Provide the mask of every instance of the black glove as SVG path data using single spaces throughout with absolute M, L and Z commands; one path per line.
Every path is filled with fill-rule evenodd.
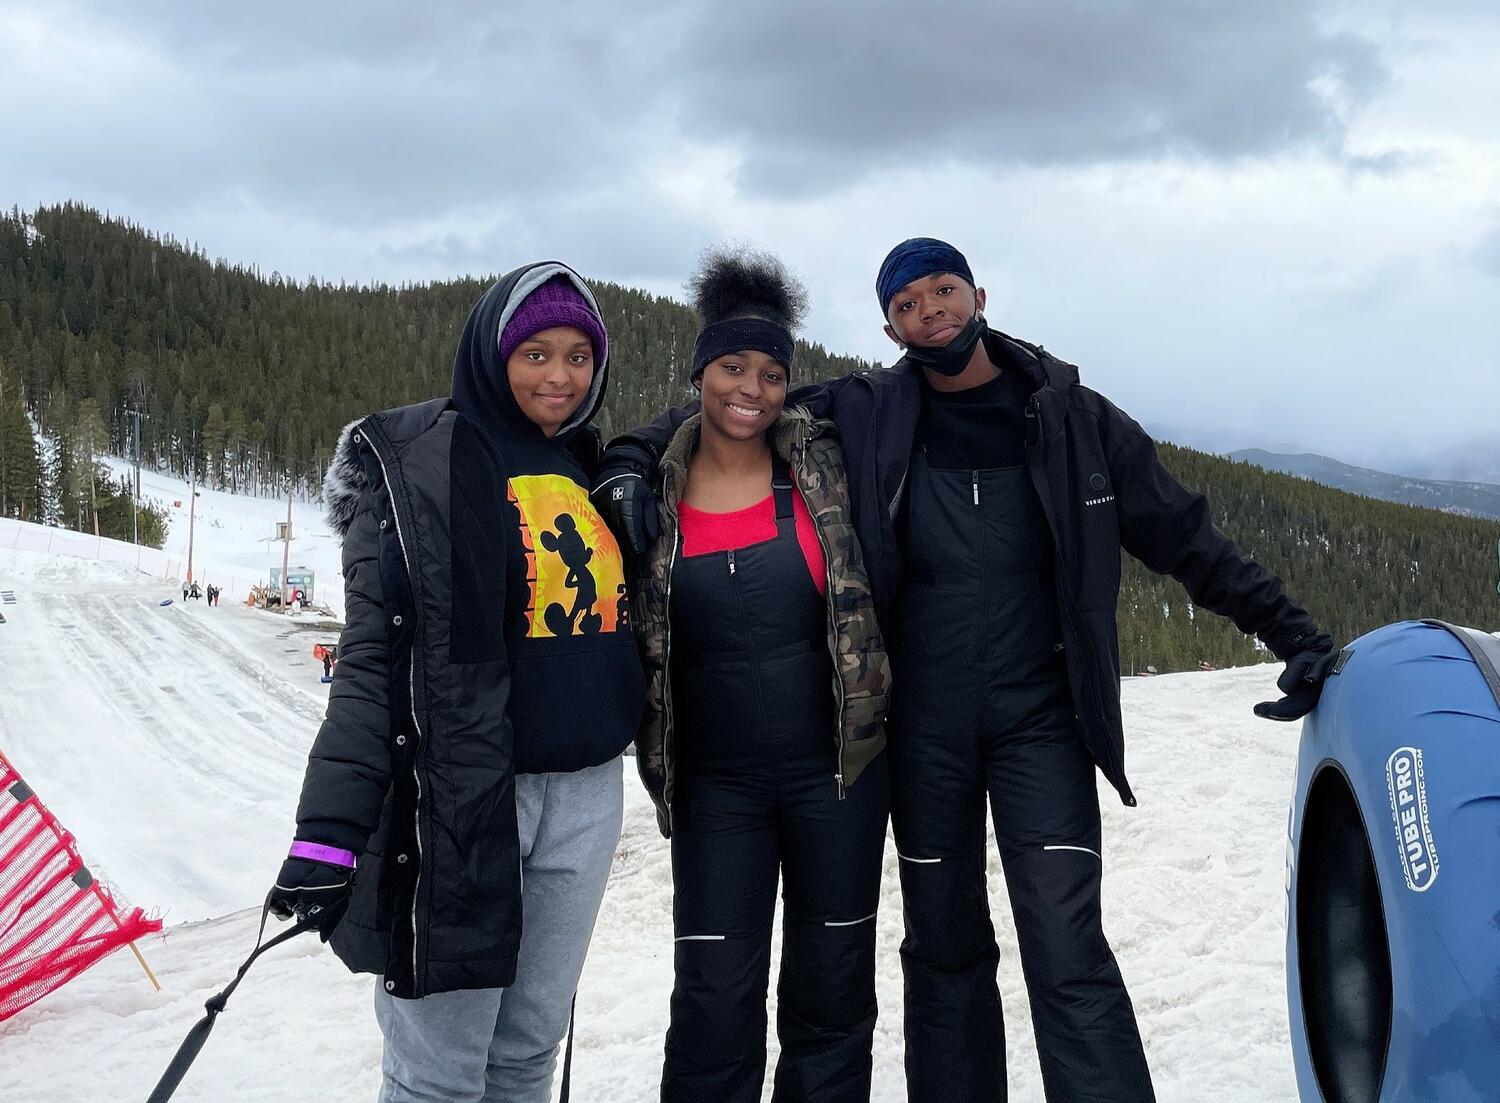
M 291 855 L 283 864 L 270 895 L 270 909 L 279 919 L 286 920 L 295 915 L 300 919 L 313 919 L 325 942 L 344 914 L 348 904 L 354 871 L 353 866 Z M 307 845 L 299 842 L 293 849 Z
M 620 543 L 627 556 L 636 561 L 643 560 L 660 536 L 660 528 L 657 499 L 651 478 L 655 464 L 646 450 L 635 444 L 616 444 L 604 453 L 598 478 L 590 496 L 593 504 Z
M 1277 685 L 1284 695 L 1280 700 L 1257 703 L 1253 708 L 1257 717 L 1281 721 L 1291 721 L 1303 718 L 1315 708 L 1319 700 L 1324 683 L 1337 659 L 1338 651 L 1330 649 L 1312 648 L 1297 653 L 1287 660 L 1286 668 L 1278 679 Z

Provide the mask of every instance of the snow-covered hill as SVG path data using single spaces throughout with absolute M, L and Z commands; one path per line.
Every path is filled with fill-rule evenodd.
M 327 699 L 311 642 L 337 639 L 337 626 L 305 615 L 286 617 L 227 602 L 211 609 L 202 601 L 183 602 L 175 583 L 148 579 L 123 565 L 0 550 L 0 589 L 14 590 L 17 604 L 4 606 L 0 642 L 0 747 L 82 843 L 98 873 L 118 883 L 128 898 L 161 909 L 168 924 L 223 915 L 264 894 L 262 865 L 284 848 L 300 769 Z
M 164 909 L 168 930 L 143 948 L 165 987 L 154 994 L 130 955 L 119 954 L 0 1026 L 0 1101 L 142 1099 L 209 996 L 227 981 L 254 941 L 254 914 L 285 851 L 304 758 L 325 700 L 309 650 L 319 633 L 238 605 L 157 604 L 175 588 L 115 566 L 0 550 L 0 587 L 18 594 L 0 629 L 0 745 L 80 840 L 87 858 L 133 903 Z M 1277 666 L 1129 681 L 1124 688 L 1132 776 L 1142 807 L 1127 811 L 1105 790 L 1106 921 L 1136 1004 L 1161 1100 L 1263 1102 L 1295 1099 L 1288 1048 L 1283 971 L 1285 829 L 1298 729 L 1255 720 L 1249 707 L 1273 690 Z M 368 978 L 349 976 L 322 944 L 309 937 L 263 958 L 235 996 L 178 1099 L 276 1101 L 309 1091 L 329 1103 L 374 1099 L 380 1052 Z M 672 959 L 668 849 L 628 768 L 626 825 L 578 1002 L 575 1098 L 597 1103 L 655 1099 Z M 900 1028 L 900 904 L 894 850 L 888 847 L 879 933 L 880 1020 L 876 1042 L 876 1100 L 903 1100 Z M 991 899 L 1002 944 L 1012 1100 L 1041 1100 L 1040 1081 L 1000 869 L 992 860 Z
M 286 498 L 264 498 L 215 490 L 199 485 L 196 511 L 192 519 L 194 574 L 198 580 L 223 586 L 225 601 L 243 602 L 251 584 L 267 582 L 270 568 L 280 569 L 283 558 L 283 544 L 275 538 L 277 523 L 287 520 Z M 292 507 L 293 531 L 290 553 L 290 567 L 306 566 L 316 572 L 316 598 L 342 615 L 342 583 L 339 545 L 325 522 L 321 503 L 298 501 Z M 189 483 L 176 477 L 142 468 L 142 496 L 166 510 L 169 531 L 163 550 L 180 560 L 186 561 L 190 530 Z M 120 458 L 108 457 L 104 461 L 116 476 L 133 473 L 133 467 Z

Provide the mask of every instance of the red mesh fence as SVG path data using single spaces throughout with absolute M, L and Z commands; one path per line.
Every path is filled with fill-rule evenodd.
M 4 1020 L 71 979 L 113 951 L 161 927 L 161 921 L 146 917 L 140 909 L 121 909 L 84 866 L 72 835 L 62 828 L 6 758 L 0 754 L 0 1020 Z

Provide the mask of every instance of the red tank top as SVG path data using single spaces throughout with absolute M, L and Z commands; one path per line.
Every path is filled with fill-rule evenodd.
M 678 506 L 684 556 L 697 556 L 738 549 L 772 539 L 777 535 L 774 499 L 769 493 L 764 499 L 744 509 L 728 512 L 708 512 L 697 509 L 684 502 Z M 798 542 L 811 577 L 820 595 L 826 596 L 826 563 L 816 528 L 801 494 L 797 492 L 792 495 L 794 517 Z

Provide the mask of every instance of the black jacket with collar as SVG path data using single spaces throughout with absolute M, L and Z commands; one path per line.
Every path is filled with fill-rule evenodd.
M 513 982 L 521 928 L 520 861 L 514 794 L 513 734 L 508 715 L 512 681 L 505 640 L 506 571 L 493 549 L 505 547 L 502 482 L 476 430 L 444 398 L 368 416 L 346 427 L 325 481 L 325 500 L 332 526 L 342 539 L 346 613 L 327 713 L 310 752 L 297 814 L 297 837 L 349 849 L 358 856 L 349 908 L 329 939 L 336 954 L 354 971 L 384 974 L 387 992 L 407 999 L 457 989 L 506 986 Z
M 297 838 L 347 849 L 358 856 L 348 909 L 329 937 L 332 948 L 351 970 L 384 974 L 386 990 L 403 999 L 462 989 L 505 987 L 513 983 L 522 923 L 514 774 L 573 771 L 610 760 L 628 745 L 638 725 L 644 681 L 623 603 L 623 568 L 585 493 L 599 453 L 597 431 L 589 422 L 603 398 L 607 361 L 598 365 L 586 400 L 563 431 L 549 440 L 517 410 L 498 356 L 498 334 L 519 300 L 547 279 L 572 271 L 547 262 L 511 272 L 487 292 L 470 317 L 455 365 L 454 396 L 373 414 L 346 426 L 325 480 L 324 497 L 331 526 L 341 539 L 346 616 L 326 715 L 309 755 L 297 816 Z M 571 595 L 593 596 L 586 619 L 562 607 Z
M 1282 581 L 1255 561 L 1241 556 L 1233 542 L 1215 527 L 1205 496 L 1183 486 L 1159 463 L 1153 442 L 1140 425 L 1102 396 L 1079 383 L 1077 368 L 1034 346 L 991 329 L 984 338 L 994 363 L 1018 365 L 1029 383 L 1027 465 L 1052 532 L 1069 679 L 1080 724 L 1095 760 L 1128 806 L 1137 803 L 1125 774 L 1123 728 L 1120 705 L 1117 612 L 1121 547 L 1154 571 L 1178 578 L 1196 604 L 1231 619 L 1244 633 L 1257 635 L 1283 661 L 1320 635 L 1310 615 L 1286 594 Z M 898 524 L 923 396 L 921 369 L 904 359 L 889 368 L 864 371 L 794 390 L 787 399 L 835 422 L 844 447 L 858 533 L 882 625 L 889 631 L 889 612 L 904 574 Z M 657 456 L 686 412 L 671 411 L 625 438 Z M 892 675 L 899 693 L 900 667 Z

